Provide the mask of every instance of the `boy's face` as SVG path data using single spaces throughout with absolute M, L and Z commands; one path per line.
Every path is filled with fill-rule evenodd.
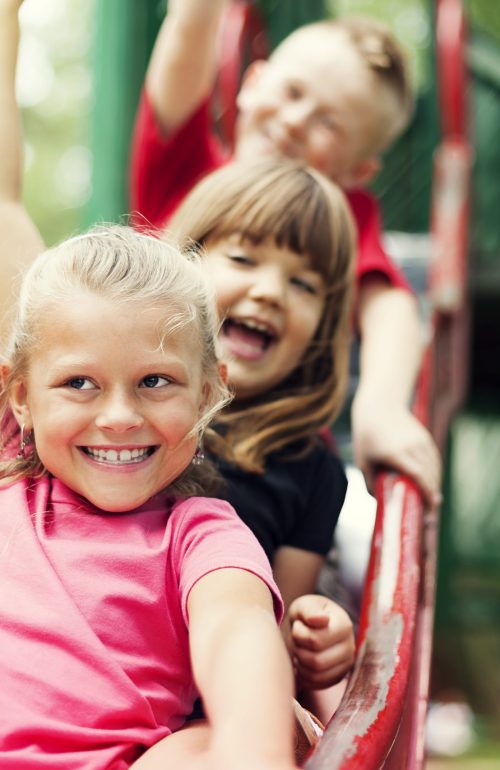
M 293 35 L 278 49 L 269 62 L 256 62 L 248 72 L 238 98 L 239 115 L 235 155 L 239 159 L 252 158 L 261 153 L 301 159 L 346 188 L 365 184 L 378 171 L 378 160 L 370 151 L 375 125 L 379 118 L 377 100 L 390 97 L 384 93 L 376 93 L 372 75 L 342 30 L 306 28 Z

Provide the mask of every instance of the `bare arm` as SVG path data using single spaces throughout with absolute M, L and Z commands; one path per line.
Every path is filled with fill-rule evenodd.
M 361 288 L 359 303 L 359 321 L 361 337 L 360 383 L 353 402 L 352 415 L 353 437 L 356 461 L 366 477 L 368 486 L 372 488 L 374 471 L 376 464 L 383 464 L 407 474 L 415 480 L 428 500 L 434 502 L 439 498 L 441 463 L 437 448 L 429 432 L 410 412 L 410 401 L 420 362 L 422 345 L 416 300 L 404 290 L 390 287 L 382 281 L 372 281 Z
M 295 667 L 297 689 L 323 689 L 337 683 L 353 665 L 355 649 L 353 625 L 346 611 L 331 599 L 315 594 L 319 572 L 324 562 L 323 556 L 313 552 L 291 547 L 281 547 L 274 556 L 273 573 L 285 603 L 286 613 L 281 626 L 282 635 Z
M 44 247 L 39 233 L 21 203 L 22 155 L 22 140 L 21 121 L 15 95 L 15 80 L 19 35 L 18 12 L 23 0 L 0 0 L 0 159 L 0 243 L 0 323 L 4 324 L 6 316 L 14 300 L 13 282 L 18 275 Z
M 292 757 L 292 671 L 274 616 L 271 594 L 263 582 L 253 575 L 241 570 L 227 569 L 212 572 L 199 581 L 192 590 L 189 599 L 189 617 L 190 643 L 194 675 L 203 698 L 212 733 L 213 766 L 220 770 L 229 769 L 290 770 L 295 767 Z
M 150 98 L 158 120 L 165 134 L 171 133 L 184 123 L 208 94 L 213 84 L 216 72 L 216 48 L 217 36 L 221 15 L 230 0 L 170 0 L 169 9 L 158 35 L 146 75 L 146 89 Z

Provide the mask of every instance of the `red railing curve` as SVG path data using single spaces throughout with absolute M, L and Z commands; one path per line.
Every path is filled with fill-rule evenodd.
M 437 551 L 438 510 L 425 510 L 420 495 L 408 479 L 384 471 L 377 479 L 376 490 L 378 509 L 363 602 L 356 663 L 346 693 L 325 734 L 305 764 L 307 770 L 421 770 L 425 761 L 424 732 L 429 690 Z M 471 151 L 468 143 L 466 122 L 465 27 L 461 0 L 436 0 L 436 37 L 439 103 L 443 138 L 435 156 L 433 190 L 431 206 L 431 262 L 429 280 L 429 294 L 433 305 L 430 343 L 425 355 L 417 393 L 415 413 L 430 429 L 439 447 L 443 449 L 450 420 L 464 399 L 467 383 L 468 319 L 466 285 Z

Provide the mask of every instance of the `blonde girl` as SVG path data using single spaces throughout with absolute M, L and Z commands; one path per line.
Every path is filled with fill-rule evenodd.
M 203 489 L 202 466 L 191 463 L 207 422 L 227 399 L 215 352 L 216 322 L 211 295 L 196 260 L 170 245 L 121 227 L 105 227 L 69 240 L 33 259 L 42 249 L 40 237 L 20 201 L 21 164 L 19 118 L 14 92 L 19 0 L 0 0 L 0 153 L 5 160 L 0 166 L 0 255 L 2 311 L 12 303 L 12 278 L 20 263 L 33 264 L 23 282 L 2 367 L 0 501 L 0 711 L 2 715 L 0 765 L 11 770 L 29 766 L 83 770 L 154 770 L 164 767 L 293 770 L 292 671 L 274 619 L 280 615 L 280 601 L 263 551 L 226 502 L 189 495 Z M 210 724 L 180 730 L 199 690 L 203 697 Z

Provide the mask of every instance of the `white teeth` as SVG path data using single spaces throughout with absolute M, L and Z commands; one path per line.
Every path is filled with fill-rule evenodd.
M 243 319 L 237 322 L 249 328 L 254 329 L 260 332 L 267 334 L 273 334 L 268 325 L 262 322 L 252 319 Z
M 148 448 L 143 448 L 130 450 L 128 449 L 119 450 L 111 449 L 109 450 L 87 447 L 83 449 L 89 456 L 98 461 L 118 464 L 123 463 L 140 462 L 146 459 L 151 453 Z

